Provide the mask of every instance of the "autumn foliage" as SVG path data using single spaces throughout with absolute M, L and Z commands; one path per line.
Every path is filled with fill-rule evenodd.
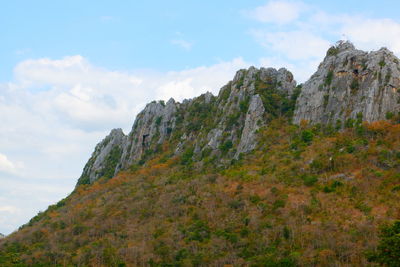
M 284 119 L 276 119 L 267 127 L 260 130 L 259 146 L 254 152 L 223 166 L 216 161 L 183 160 L 172 153 L 174 146 L 166 143 L 160 153 L 155 155 L 142 166 L 134 166 L 111 179 L 101 179 L 91 185 L 81 185 L 68 197 L 32 219 L 29 223 L 0 243 L 0 266 L 223 266 L 366 266 L 374 264 L 367 260 L 367 252 L 382 248 L 379 244 L 381 226 L 400 218 L 400 125 L 389 121 L 359 124 L 354 127 L 339 131 L 304 123 L 300 126 L 291 125 Z

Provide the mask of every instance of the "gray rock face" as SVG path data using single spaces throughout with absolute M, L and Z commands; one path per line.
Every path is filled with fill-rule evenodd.
M 251 97 L 249 108 L 245 118 L 245 122 L 240 141 L 236 152 L 235 157 L 236 158 L 242 153 L 248 152 L 254 149 L 256 145 L 256 132 L 262 124 L 264 126 L 263 116 L 265 109 L 262 101 L 259 95 L 257 94 Z
M 240 154 L 248 152 L 256 147 L 256 132 L 261 126 L 266 124 L 269 117 L 266 113 L 261 95 L 268 93 L 268 90 L 276 90 L 289 97 L 296 86 L 293 76 L 287 69 L 260 68 L 251 67 L 247 70 L 241 70 L 237 72 L 233 80 L 226 85 L 222 87 L 217 97 L 208 92 L 198 97 L 178 103 L 171 99 L 165 104 L 161 101 L 148 104 L 137 116 L 130 133 L 126 136 L 119 130 L 114 130 L 103 141 L 99 143 L 85 167 L 78 184 L 85 184 L 90 183 L 103 176 L 110 178 L 121 170 L 129 168 L 133 163 L 143 163 L 150 155 L 159 151 L 162 144 L 167 141 L 174 145 L 175 154 L 179 154 L 189 149 L 193 149 L 193 159 L 201 159 L 204 155 L 218 158 L 223 163 L 233 158 L 238 158 Z
M 180 104 L 175 102 L 172 98 L 165 104 L 162 102 L 153 102 L 147 105 L 143 111 L 138 114 L 135 121 L 131 132 L 128 137 L 127 141 L 123 147 L 123 151 L 121 160 L 118 165 L 116 171 L 127 168 L 133 162 L 139 160 L 152 143 L 161 144 L 166 140 L 174 128 L 176 119 L 175 114 Z
M 385 119 L 386 115 L 391 112 L 397 114 L 400 110 L 400 70 L 399 59 L 391 52 L 385 48 L 368 53 L 357 49 L 349 42 L 339 42 L 337 45 L 329 49 L 324 60 L 320 65 L 317 71 L 303 86 L 302 91 L 298 99 L 294 115 L 293 122 L 299 124 L 302 120 L 306 120 L 312 123 L 333 124 L 340 124 L 349 119 L 354 119 L 360 116 L 365 121 L 373 121 Z
M 78 179 L 78 184 L 86 184 L 91 183 L 100 177 L 105 175 L 110 176 L 114 174 L 113 169 L 110 173 L 110 168 L 115 168 L 117 164 L 116 161 L 119 161 L 122 153 L 122 150 L 126 143 L 127 138 L 121 129 L 113 129 L 108 136 L 95 146 L 95 150 L 89 160 L 85 166 L 82 174 L 79 180 Z
M 127 136 L 119 129 L 111 131 L 110 135 L 97 145 L 77 184 L 91 183 L 101 177 L 111 178 L 121 170 L 129 168 L 134 163 L 143 163 L 155 153 L 161 151 L 163 142 L 167 142 L 171 145 L 176 156 L 188 150 L 194 156 L 191 158 L 199 162 L 206 157 L 217 159 L 220 165 L 256 148 L 257 141 L 257 130 L 268 123 L 270 119 L 282 115 L 281 105 L 284 99 L 288 100 L 285 107 L 294 99 L 296 84 L 292 74 L 287 69 L 259 68 L 250 67 L 246 70 L 239 70 L 232 81 L 220 89 L 217 97 L 208 92 L 198 97 L 178 103 L 171 99 L 166 103 L 154 101 L 146 106 L 137 116 L 131 131 Z M 386 115 L 390 113 L 397 114 L 400 110 L 400 68 L 399 61 L 390 51 L 385 48 L 369 53 L 355 49 L 351 43 L 340 42 L 335 46 L 329 49 L 325 58 L 316 72 L 303 86 L 294 111 L 293 122 L 299 124 L 303 119 L 313 123 L 342 125 L 347 120 L 361 117 L 365 121 L 373 121 L 385 119 Z M 277 95 L 282 98 L 276 102 Z

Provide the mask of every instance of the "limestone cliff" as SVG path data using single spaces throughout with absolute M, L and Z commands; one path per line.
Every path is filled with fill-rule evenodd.
M 373 121 L 385 119 L 389 115 L 399 112 L 400 108 L 400 70 L 399 59 L 391 52 L 385 48 L 368 53 L 357 49 L 350 42 L 340 42 L 335 46 L 331 47 L 328 51 L 326 56 L 316 72 L 303 86 L 302 91 L 297 101 L 295 113 L 293 119 L 294 123 L 300 123 L 301 120 L 307 120 L 313 123 L 320 123 L 325 124 L 330 123 L 339 125 L 350 119 L 361 118 L 365 121 Z
M 212 157 L 221 164 L 228 162 L 233 158 L 238 158 L 240 154 L 251 151 L 256 146 L 256 131 L 274 117 L 293 111 L 294 103 L 294 98 L 290 98 L 295 90 L 296 84 L 291 73 L 285 69 L 263 68 L 259 69 L 252 67 L 247 70 L 241 70 L 237 72 L 233 80 L 221 88 L 218 96 L 207 93 L 195 98 L 178 103 L 171 99 L 166 103 L 161 101 L 149 103 L 137 116 L 130 133 L 126 136 L 120 129 L 114 130 L 103 141 L 99 143 L 85 167 L 78 184 L 88 184 L 101 177 L 110 178 L 121 170 L 126 169 L 133 164 L 142 164 L 153 154 L 158 152 L 164 141 L 168 141 L 175 146 L 175 154 L 189 153 L 192 159 L 201 159 L 205 157 Z
M 160 151 L 163 143 L 167 142 L 174 147 L 174 155 L 181 155 L 200 164 L 205 159 L 211 159 L 219 164 L 223 165 L 254 149 L 257 143 L 257 130 L 276 117 L 285 116 L 298 125 L 304 119 L 314 124 L 318 123 L 335 125 L 339 130 L 347 121 L 358 118 L 367 121 L 381 120 L 400 112 L 400 64 L 398 58 L 385 48 L 371 52 L 358 51 L 351 43 L 341 41 L 329 49 L 326 56 L 316 72 L 301 88 L 297 86 L 292 74 L 286 69 L 263 68 L 259 69 L 252 67 L 246 70 L 239 70 L 232 81 L 222 87 L 217 97 L 207 93 L 195 98 L 178 103 L 171 99 L 166 103 L 162 101 L 149 103 L 137 116 L 130 133 L 126 135 L 120 130 L 113 130 L 96 148 L 85 167 L 78 184 L 91 183 L 101 177 L 111 178 L 121 170 L 127 169 L 134 164 L 143 164 L 153 155 Z

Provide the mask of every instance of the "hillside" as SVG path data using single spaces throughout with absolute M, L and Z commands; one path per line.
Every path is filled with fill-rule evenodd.
M 397 89 L 400 85 L 399 60 L 387 49 L 369 53 L 357 50 L 349 43 L 340 42 L 329 50 L 318 70 L 304 85 L 297 85 L 291 73 L 287 69 L 253 68 L 238 71 L 233 80 L 221 89 L 218 97 L 208 93 L 196 98 L 178 103 L 172 99 L 167 102 L 152 102 L 137 116 L 130 133 L 126 135 L 118 128 L 97 145 L 71 195 L 39 214 L 17 231 L 0 242 L 0 266 L 202 266 L 369 266 L 366 253 L 375 249 L 379 240 L 379 227 L 400 218 L 400 93 Z

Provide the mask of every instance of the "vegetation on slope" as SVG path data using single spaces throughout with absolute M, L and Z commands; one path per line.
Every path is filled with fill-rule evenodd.
M 389 239 L 395 230 L 387 231 L 378 247 L 380 227 L 400 217 L 400 125 L 398 120 L 375 122 L 370 124 L 357 121 L 345 124 L 350 127 L 338 132 L 334 127 L 309 126 L 306 122 L 299 126 L 291 125 L 285 118 L 271 120 L 269 126 L 260 130 L 259 147 L 252 153 L 226 167 L 219 166 L 215 159 L 192 160 L 190 147 L 179 157 L 173 155 L 173 145 L 166 143 L 142 165 L 135 166 L 111 179 L 102 178 L 91 185 L 81 185 L 67 198 L 35 217 L 19 231 L 0 242 L 0 266 L 7 266 L 70 266 L 221 266 L 225 265 L 244 266 L 363 266 L 372 264 L 368 259 L 394 266 L 399 266 L 398 251 L 390 254 L 385 246 L 392 246 Z M 383 257 L 397 257 L 392 264 Z

